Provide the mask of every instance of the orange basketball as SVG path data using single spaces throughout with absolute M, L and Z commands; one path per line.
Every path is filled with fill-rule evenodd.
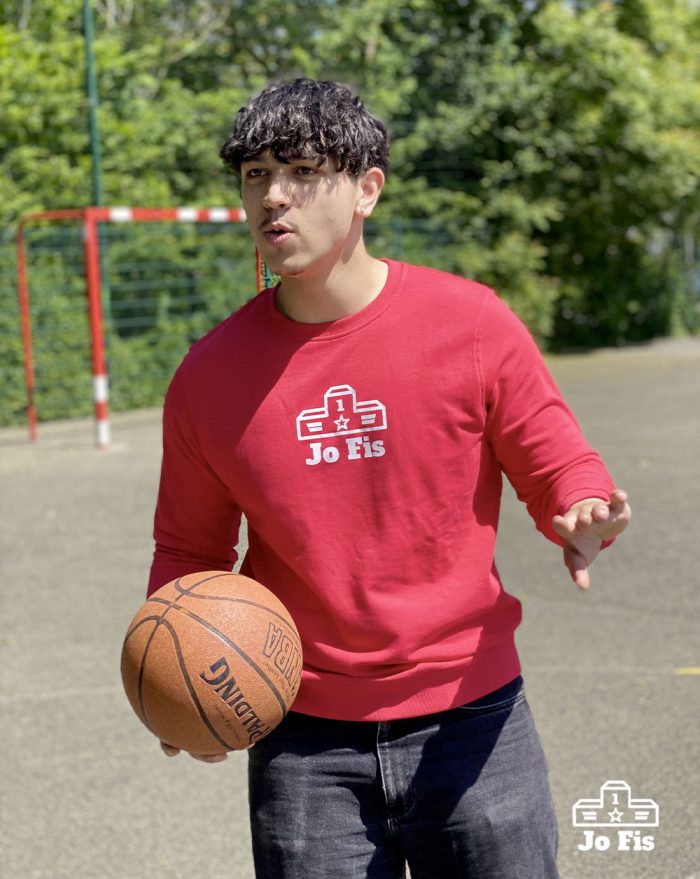
M 123 683 L 132 708 L 152 733 L 166 743 L 198 755 L 213 755 L 248 747 L 269 733 L 284 718 L 298 691 L 301 676 L 302 656 L 299 634 L 284 604 L 262 585 L 246 576 L 217 571 L 185 575 L 161 587 L 144 602 L 128 628 L 122 651 L 121 670 Z

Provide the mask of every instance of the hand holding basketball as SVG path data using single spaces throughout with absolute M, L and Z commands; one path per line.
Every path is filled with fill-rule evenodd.
M 228 757 L 227 753 L 221 753 L 223 754 L 207 755 L 190 754 L 191 757 L 202 762 L 211 763 L 216 763 L 224 761 Z M 176 757 L 181 753 L 181 749 L 172 747 L 166 743 L 161 741 L 160 743 L 161 749 L 166 756 L 171 757 Z
M 284 605 L 267 588 L 245 576 L 217 571 L 186 575 L 160 588 L 145 601 L 130 624 L 123 644 L 121 668 L 123 683 L 132 708 L 148 729 L 162 741 L 164 753 L 174 756 L 180 748 L 210 763 L 228 751 L 246 749 L 270 732 L 286 714 L 297 693 L 301 678 L 302 655 L 299 634 Z

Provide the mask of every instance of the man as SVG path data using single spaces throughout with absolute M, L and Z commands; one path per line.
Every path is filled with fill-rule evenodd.
M 305 662 L 302 684 L 294 709 L 278 728 L 250 750 L 249 769 L 252 834 L 257 877 L 396 879 L 409 864 L 412 877 L 556 878 L 556 826 L 541 747 L 525 700 L 513 634 L 520 620 L 520 603 L 503 589 L 493 561 L 503 470 L 544 535 L 563 547 L 565 565 L 581 590 L 589 587 L 589 567 L 602 545 L 625 529 L 631 511 L 557 391 L 528 332 L 488 288 L 443 273 L 373 258 L 364 247 L 363 226 L 382 192 L 388 165 L 386 130 L 349 91 L 333 83 L 299 80 L 267 89 L 240 112 L 220 155 L 241 178 L 243 203 L 255 244 L 281 284 L 256 297 L 194 346 L 173 378 L 164 411 L 164 456 L 155 527 L 156 548 L 149 590 L 190 571 L 231 569 L 241 513 L 247 516 L 250 546 L 241 570 L 268 586 L 287 605 L 302 635 Z

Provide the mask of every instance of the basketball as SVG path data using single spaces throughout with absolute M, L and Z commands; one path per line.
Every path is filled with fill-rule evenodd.
M 249 747 L 269 733 L 283 719 L 297 694 L 301 677 L 302 655 L 299 634 L 284 604 L 259 582 L 241 575 L 217 571 L 185 575 L 159 588 L 143 603 L 128 628 L 122 649 L 121 671 L 124 688 L 133 709 L 144 725 L 163 742 L 198 755 L 214 755 Z

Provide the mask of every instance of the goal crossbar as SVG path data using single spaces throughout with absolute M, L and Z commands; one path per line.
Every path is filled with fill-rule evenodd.
M 23 348 L 25 380 L 27 395 L 27 415 L 30 440 L 35 441 L 38 435 L 38 419 L 35 398 L 35 379 L 25 233 L 27 224 L 45 221 L 82 221 L 88 315 L 90 328 L 93 398 L 97 447 L 106 449 L 110 446 L 109 402 L 109 383 L 105 345 L 102 301 L 98 223 L 163 222 L 202 223 L 241 223 L 246 221 L 245 211 L 238 208 L 217 207 L 207 208 L 181 207 L 175 208 L 113 207 L 92 207 L 29 213 L 20 218 L 16 235 L 18 290 Z M 265 274 L 260 255 L 256 252 L 258 289 L 262 288 Z

